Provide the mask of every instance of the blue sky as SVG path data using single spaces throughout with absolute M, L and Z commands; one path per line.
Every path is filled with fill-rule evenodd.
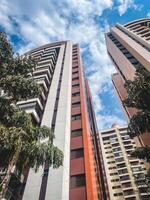
M 150 17 L 150 4 L 148 0 L 37 0 L 1 0 L 0 7 L 0 29 L 7 33 L 13 45 L 15 52 L 23 53 L 26 51 L 38 46 L 48 43 L 61 40 L 71 40 L 75 43 L 79 43 L 81 48 L 82 55 L 85 71 L 90 85 L 99 129 L 109 128 L 114 123 L 118 123 L 122 125 L 126 123 L 125 119 L 118 100 L 115 94 L 111 81 L 111 74 L 115 72 L 115 70 L 107 54 L 104 36 L 104 33 L 108 31 L 110 27 L 118 23 L 123 24 L 136 19 L 141 18 Z

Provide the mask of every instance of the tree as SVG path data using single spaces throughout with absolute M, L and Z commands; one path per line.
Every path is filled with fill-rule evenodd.
M 36 169 L 34 170 L 37 171 L 39 167 L 44 165 L 46 161 L 50 164 L 48 165 L 56 168 L 62 165 L 63 159 L 63 155 L 61 151 L 53 144 L 54 135 L 52 131 L 46 126 L 41 127 L 33 125 L 31 116 L 24 111 L 17 107 L 16 103 L 21 100 L 25 100 L 30 98 L 34 98 L 39 96 L 42 90 L 38 84 L 33 80 L 32 74 L 35 68 L 36 64 L 34 60 L 29 56 L 24 56 L 14 55 L 11 45 L 7 39 L 6 34 L 0 32 L 0 117 L 0 166 L 5 170 L 3 176 L 0 180 L 0 198 L 6 197 L 5 196 L 12 174 L 14 170 L 18 170 L 21 172 L 25 164 Z M 48 142 L 43 142 L 46 140 Z
M 35 171 L 37 171 L 39 167 L 44 165 L 47 161 L 50 167 L 51 165 L 55 168 L 60 167 L 58 166 L 62 165 L 63 155 L 61 151 L 55 146 L 53 144 L 54 135 L 50 129 L 44 126 L 42 127 L 33 127 L 31 121 L 30 117 L 24 112 L 24 119 L 26 120 L 26 124 L 29 124 L 25 127 L 24 128 L 25 123 L 21 125 L 21 122 L 19 125 L 12 127 L 7 128 L 1 125 L 0 130 L 0 158 L 2 154 L 2 157 L 7 156 L 8 156 L 9 153 L 9 159 L 7 165 L 4 164 L 3 166 L 7 166 L 6 171 L 6 173 L 0 185 L 1 185 L 2 191 L 2 196 L 4 197 L 6 193 L 10 179 L 12 174 L 16 169 L 16 167 L 22 171 L 24 164 L 26 164 L 31 167 L 35 169 Z M 47 142 L 42 142 L 42 140 L 46 139 L 49 138 Z M 0 159 L 1 163 L 4 161 Z M 21 112 L 21 118 L 22 116 L 22 110 Z
M 128 107 L 133 107 L 138 109 L 137 113 L 131 117 L 128 127 L 128 131 L 130 136 L 133 137 L 143 134 L 147 132 L 150 133 L 150 72 L 145 69 L 146 68 L 140 67 L 136 70 L 134 81 L 128 80 L 126 81 L 125 85 L 128 95 L 124 101 L 124 105 Z M 150 162 L 150 158 L 148 152 L 150 152 L 150 147 L 141 147 L 143 148 L 139 148 L 132 154 L 136 157 L 142 158 Z
M 150 162 L 150 148 L 148 147 L 140 147 L 142 148 L 137 148 L 132 154 L 133 157 L 138 157 L 140 159 L 144 159 L 148 162 Z

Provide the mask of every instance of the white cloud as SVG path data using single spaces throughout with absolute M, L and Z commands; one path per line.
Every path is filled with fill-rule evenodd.
M 130 8 L 134 9 L 135 10 L 139 10 L 140 11 L 143 6 L 138 4 L 136 4 L 134 0 L 118 0 L 119 6 L 118 7 L 118 11 L 120 15 L 121 16 L 126 13 L 126 11 Z
M 96 15 L 101 16 L 104 9 L 109 8 L 111 8 L 113 4 L 113 1 L 111 0 L 103 0 L 105 1 L 99 0 L 92 0 L 94 1 L 86 0 L 67 0 L 68 3 L 73 12 L 78 13 L 78 18 L 82 20 L 83 20 L 87 17 L 91 15 Z
M 9 33 L 13 33 L 13 26 L 9 17 L 9 5 L 7 1 L 2 0 L 0 4 L 0 22 L 1 26 L 6 28 L 6 29 Z
M 147 15 L 147 17 L 150 17 L 150 12 L 148 12 Z
M 106 115 L 98 115 L 97 117 L 97 121 L 99 125 L 100 128 L 98 129 L 103 130 L 105 128 L 112 128 L 110 127 L 114 124 L 117 124 L 121 126 L 121 125 L 125 125 L 126 123 L 126 121 L 122 119 L 121 119 L 115 115 L 110 115 L 104 114 Z
M 113 123 L 117 121 L 122 124 L 124 121 L 106 112 L 106 114 L 100 114 L 107 106 L 103 103 L 99 96 L 103 91 L 108 92 L 108 95 L 112 94 L 110 90 L 111 86 L 111 75 L 115 70 L 108 57 L 105 44 L 104 32 L 108 30 L 109 26 L 105 20 L 103 23 L 103 27 L 100 27 L 95 20 L 95 16 L 101 16 L 104 10 L 108 8 L 112 9 L 113 4 L 113 0 L 69 0 L 55 1 L 51 0 L 51 2 L 47 1 L 39 0 L 31 0 L 14 0 L 11 2 L 8 0 L 2 0 L 0 7 L 0 19 L 5 19 L 0 21 L 0 25 L 3 26 L 8 33 L 11 34 L 17 33 L 24 42 L 26 44 L 20 48 L 19 51 L 21 53 L 25 52 L 37 46 L 54 41 L 61 40 L 66 40 L 70 39 L 75 43 L 79 43 L 82 48 L 81 50 L 84 54 L 88 54 L 88 60 L 85 60 L 86 71 L 88 75 L 89 82 L 92 94 L 95 107 L 96 114 L 99 126 L 101 128 L 107 127 L 109 123 Z M 14 24 L 10 22 L 12 22 L 9 17 L 13 17 Z M 121 7 L 119 12 L 123 13 L 123 9 Z

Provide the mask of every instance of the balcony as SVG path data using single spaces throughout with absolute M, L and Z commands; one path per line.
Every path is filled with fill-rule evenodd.
M 54 70 L 52 69 L 55 68 L 51 65 L 45 65 L 47 66 L 43 66 L 37 67 L 34 73 L 36 73 L 38 70 L 38 72 L 45 71 L 46 74 L 48 70 L 49 75 L 52 76 Z
M 127 174 L 120 176 L 120 181 L 122 182 L 126 181 L 130 181 L 130 178 L 128 174 Z
M 129 174 L 128 173 L 127 167 L 126 169 L 118 170 L 119 175 L 125 174 Z
M 26 101 L 21 101 L 17 103 L 17 106 L 22 109 L 24 109 L 27 113 L 31 114 L 37 123 L 39 123 L 42 116 L 43 108 L 43 107 L 39 99 L 37 98 L 33 98 L 35 99 L 31 99 Z
M 123 191 L 125 198 L 134 197 L 135 195 L 135 191 L 134 193 L 133 189 L 128 189 L 130 190 Z
M 118 164 L 117 162 L 117 167 L 119 170 L 122 169 L 127 169 L 126 164 L 124 163 L 120 163 Z
M 44 82 L 45 82 L 47 89 L 48 89 L 50 85 L 50 81 L 47 75 L 45 73 L 45 75 L 33 77 L 36 82 L 40 84 Z
M 46 75 L 48 79 L 47 79 L 49 83 L 51 81 L 52 77 L 52 75 L 48 69 L 43 69 L 45 70 L 37 70 L 33 73 L 34 75 L 34 77 L 45 76 Z

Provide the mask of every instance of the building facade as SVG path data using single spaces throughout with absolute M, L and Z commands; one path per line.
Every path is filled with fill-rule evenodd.
M 127 133 L 127 127 L 119 127 L 118 125 L 114 125 L 111 129 L 104 131 L 100 133 L 100 139 L 102 152 L 104 160 L 105 169 L 106 171 L 106 175 L 109 187 L 110 199 L 113 200 L 149 200 L 150 198 L 150 192 L 147 184 L 145 175 L 146 173 L 146 169 L 144 164 L 143 161 L 134 158 L 130 156 L 131 153 L 136 147 L 134 140 L 130 139 L 129 135 Z
M 100 143 L 94 114 L 93 110 L 91 97 L 87 81 L 85 78 L 80 54 L 78 45 L 74 45 L 71 41 L 64 41 L 60 42 L 49 44 L 32 50 L 26 53 L 37 60 L 37 65 L 33 75 L 34 80 L 40 85 L 43 91 L 39 98 L 34 99 L 30 99 L 26 101 L 18 102 L 18 106 L 31 114 L 35 124 L 45 125 L 52 129 L 55 135 L 54 144 L 63 151 L 64 157 L 63 166 L 57 169 L 50 168 L 47 164 L 36 173 L 31 168 L 26 175 L 23 184 L 24 188 L 22 190 L 23 200 L 78 200 L 104 200 L 109 199 L 107 184 L 105 174 L 102 156 L 100 150 Z
M 149 71 L 150 71 L 150 19 L 141 19 L 129 23 L 124 25 L 117 24 L 109 30 L 111 31 L 105 35 L 106 37 L 106 42 L 108 53 L 116 68 L 117 72 L 117 73 L 113 74 L 112 79 L 115 88 L 119 98 L 121 102 L 124 100 L 127 95 L 126 89 L 124 88 L 124 84 L 126 80 L 133 80 L 134 78 L 135 73 L 136 69 L 140 66 L 142 66 Z M 150 145 L 150 136 L 147 134 L 143 134 L 145 135 L 139 136 L 139 145 Z M 133 108 L 128 108 L 123 106 L 123 103 L 122 105 L 124 110 L 126 114 L 128 119 L 129 119 L 135 114 L 137 110 Z

